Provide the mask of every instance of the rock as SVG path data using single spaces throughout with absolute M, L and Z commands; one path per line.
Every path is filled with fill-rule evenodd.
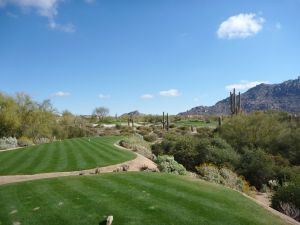
M 96 174 L 100 174 L 100 168 L 96 168 L 95 173 Z
M 129 165 L 123 165 L 121 166 L 122 170 L 123 171 L 128 171 L 129 169 Z
M 106 225 L 111 225 L 113 221 L 113 216 L 111 215 L 112 216 L 108 216 L 107 219 Z

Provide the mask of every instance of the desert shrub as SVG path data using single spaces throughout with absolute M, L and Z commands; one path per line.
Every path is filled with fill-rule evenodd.
M 158 128 L 157 130 L 157 128 L 153 130 L 153 134 L 154 133 L 159 137 L 157 138 L 162 138 L 164 134 L 164 131 L 162 129 Z
M 190 133 L 191 133 L 191 128 L 188 126 L 179 126 L 181 127 L 176 127 L 175 132 L 178 134 L 182 135 L 186 135 Z
M 230 188 L 235 189 L 242 192 L 249 193 L 250 191 L 250 187 L 248 183 L 243 177 L 239 176 L 234 172 L 228 168 L 224 167 L 219 168 L 215 165 L 205 163 L 201 165 L 196 167 L 196 169 L 198 173 L 204 180 L 215 183 L 223 185 Z
M 14 137 L 7 137 L 9 138 L 4 137 L 2 138 L 0 138 L 0 150 L 2 150 L 12 148 L 16 148 L 18 146 L 18 142 L 16 138 Z
M 224 166 L 233 167 L 237 164 L 239 159 L 239 155 L 232 149 L 230 145 L 223 140 L 219 138 L 198 138 L 191 135 L 186 135 L 170 134 L 170 133 L 166 135 L 164 140 L 160 143 L 152 146 L 152 152 L 156 155 L 161 155 L 165 154 L 169 155 L 173 155 L 176 161 L 184 165 L 187 169 L 191 171 L 195 171 L 195 166 L 202 164 L 206 162 L 211 162 L 216 164 L 220 166 Z
M 40 144 L 49 143 L 50 141 L 50 139 L 45 137 L 40 137 L 42 138 L 38 138 L 34 140 L 35 145 L 36 144 Z
M 33 144 L 33 143 L 32 139 L 28 138 L 28 137 L 23 136 L 19 138 L 18 141 L 18 145 L 21 147 L 32 146 Z
M 119 144 L 123 147 L 130 149 L 150 159 L 153 159 L 153 156 L 151 150 L 150 145 L 148 142 L 144 141 L 142 136 L 136 134 L 122 139 Z
M 108 127 L 104 129 L 101 133 L 102 136 L 108 136 L 119 135 L 119 131 L 116 129 L 112 127 L 110 128 Z
M 282 212 L 291 217 L 299 221 L 300 221 L 300 178 L 298 177 L 292 181 L 288 184 L 280 187 L 279 188 L 273 196 L 272 199 L 272 207 L 277 210 Z
M 134 132 L 132 128 L 127 126 L 122 126 L 120 132 L 121 135 L 125 135 L 126 136 L 134 134 Z
M 172 129 L 176 127 L 176 124 L 173 123 L 169 125 L 169 128 Z
M 238 168 L 238 172 L 242 175 L 253 185 L 258 189 L 262 188 L 263 184 L 267 184 L 269 180 L 273 180 L 275 176 L 274 169 L 274 163 L 271 157 L 262 150 L 260 149 L 253 149 L 245 148 L 247 149 L 243 149 L 244 153 L 241 157 L 241 159 Z
M 186 170 L 183 165 L 182 165 L 175 161 L 174 157 L 173 156 L 163 155 L 162 156 L 158 156 L 156 162 L 160 171 L 163 172 L 176 174 L 180 175 L 184 175 L 186 174 Z
M 200 138 L 208 138 L 213 137 L 213 129 L 206 127 L 201 127 L 197 128 L 197 136 Z
M 152 128 L 151 127 L 141 126 L 139 127 L 137 127 L 137 133 L 138 133 L 144 136 L 147 135 L 152 132 Z
M 122 129 L 122 125 L 120 124 L 116 124 L 115 128 L 118 130 L 121 130 Z
M 157 134 L 153 133 L 152 134 L 146 135 L 143 136 L 145 141 L 149 142 L 153 142 L 157 140 L 158 137 Z

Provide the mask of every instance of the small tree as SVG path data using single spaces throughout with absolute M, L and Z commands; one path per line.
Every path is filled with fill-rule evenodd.
M 105 107 L 98 107 L 93 111 L 93 115 L 97 116 L 99 120 L 100 119 L 102 121 L 103 121 L 104 117 L 108 115 L 109 113 L 109 109 Z

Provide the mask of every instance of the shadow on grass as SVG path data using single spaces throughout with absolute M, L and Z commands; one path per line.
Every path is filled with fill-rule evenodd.
M 108 221 L 104 220 L 102 221 L 100 221 L 99 225 L 106 225 L 106 222 Z

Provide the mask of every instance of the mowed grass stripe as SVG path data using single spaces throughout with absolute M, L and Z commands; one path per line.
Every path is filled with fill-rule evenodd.
M 152 211 L 149 207 L 149 199 L 147 200 L 138 199 L 138 202 L 134 201 L 136 193 L 127 187 L 128 188 L 120 188 L 120 183 L 115 182 L 111 179 L 99 179 L 95 180 L 87 179 L 82 179 L 82 180 L 74 182 L 68 184 L 70 189 L 85 196 L 90 201 L 94 201 L 98 210 L 105 215 L 114 214 L 123 215 L 116 218 L 114 222 L 118 224 L 143 224 L 144 221 L 142 219 L 138 219 L 135 215 L 139 215 L 145 213 L 144 210 L 148 210 L 148 214 Z M 159 222 L 164 222 L 170 221 L 169 214 L 164 213 L 159 216 Z M 96 197 L 100 193 L 106 193 L 106 199 Z M 117 205 L 119 207 L 110 207 L 110 210 L 105 207 Z M 124 215 L 124 208 L 130 213 Z M 167 205 L 170 203 L 166 203 L 166 207 Z
M 173 202 L 175 208 L 180 208 L 180 205 L 185 205 L 185 209 L 180 209 L 180 214 L 189 217 L 191 216 L 190 213 L 199 213 L 199 215 L 205 215 L 205 218 L 198 218 L 198 223 L 207 221 L 205 220 L 211 221 L 217 216 L 221 217 L 225 217 L 229 213 L 233 216 L 229 219 L 233 220 L 229 224 L 233 223 L 239 216 L 239 212 L 235 215 L 230 209 L 230 205 L 224 203 L 224 201 L 220 202 L 218 198 L 213 193 L 206 189 L 204 196 L 203 194 L 199 195 L 199 188 L 197 193 L 187 185 L 175 185 L 167 179 L 162 180 L 158 178 L 153 179 L 153 177 L 139 177 L 139 180 L 134 177 L 127 176 L 125 177 L 119 177 L 117 181 L 123 184 L 130 183 L 134 183 L 136 190 L 151 190 L 154 195 L 152 197 L 156 199 L 163 195 L 166 202 Z M 250 225 L 252 224 L 252 220 L 247 218 L 239 218 L 240 222 L 245 225 L 249 224 Z M 168 187 L 166 190 L 161 188 L 162 183 L 164 187 Z M 215 222 L 216 225 L 220 223 Z M 210 194 L 207 197 L 206 194 Z M 135 183 L 135 181 L 139 181 Z
M 110 150 L 108 154 L 104 152 L 104 150 L 103 149 L 99 149 L 99 147 L 98 147 L 93 144 L 86 144 L 86 149 L 88 149 L 89 153 L 90 154 L 94 155 L 95 162 L 95 166 L 98 166 L 98 164 L 102 164 L 105 165 L 105 162 L 112 162 L 112 158 L 110 156 L 109 158 Z M 111 152 L 113 151 L 111 148 Z
M 105 147 L 104 144 L 100 144 L 100 146 L 98 143 L 94 142 L 91 141 L 91 142 L 86 143 L 87 147 L 86 149 L 93 153 L 90 154 L 94 154 L 97 159 L 98 162 L 105 161 L 114 161 L 115 158 L 119 158 L 115 156 L 114 155 L 114 151 L 115 151 L 113 146 L 112 145 Z
M 57 225 L 70 224 L 74 225 L 101 224 L 108 215 L 114 215 L 114 224 L 123 225 L 217 225 L 286 225 L 284 222 L 255 203 L 236 192 L 223 187 L 203 182 L 196 182 L 178 176 L 160 173 L 130 173 L 116 173 L 91 176 L 83 176 L 48 179 L 0 186 L 0 198 L 4 197 L 5 202 L 0 202 L 0 206 L 3 211 L 0 210 L 0 223 L 5 224 L 12 224 L 17 218 L 22 225 L 42 224 L 47 225 Z M 11 218 L 7 215 L 10 211 L 9 206 L 16 203 L 15 208 L 20 210 L 16 218 Z M 42 204 L 40 211 L 33 212 L 32 208 Z M 62 206 L 57 204 L 63 202 Z
M 205 214 L 205 217 L 201 217 L 201 214 L 197 217 L 197 223 L 202 223 L 207 220 L 213 220 L 216 216 L 214 212 L 216 212 L 215 207 L 211 207 L 207 204 L 211 203 L 207 201 L 203 202 L 197 195 L 192 195 L 188 192 L 177 191 L 177 189 L 167 185 L 167 189 L 161 187 L 159 183 L 150 182 L 140 177 L 133 179 L 128 179 L 128 177 L 121 176 L 123 177 L 118 177 L 118 180 L 114 180 L 122 186 L 128 184 L 133 184 L 130 188 L 136 191 L 142 190 L 146 192 L 146 193 L 151 192 L 151 199 L 154 200 L 154 205 L 160 205 L 160 210 L 164 210 L 168 209 L 168 205 L 172 201 L 173 207 L 177 210 L 172 210 L 166 213 L 169 215 L 175 220 L 179 221 L 183 218 L 191 218 L 197 212 Z M 144 200 L 146 205 L 150 198 Z M 159 198 L 164 195 L 163 199 Z M 112 179 L 111 182 L 115 182 Z M 211 202 L 214 204 L 215 206 L 215 202 Z M 122 194 L 124 194 L 123 191 L 122 189 Z
M 105 187 L 106 190 L 110 190 L 114 193 L 118 193 L 118 197 L 114 199 L 118 204 L 123 203 L 128 211 L 130 211 L 133 215 L 137 215 L 144 211 L 144 213 L 147 212 L 147 214 L 161 211 L 165 212 L 159 216 L 158 220 L 153 224 L 159 223 L 163 224 L 170 221 L 171 218 L 176 221 L 180 221 L 185 218 L 189 218 L 193 217 L 194 212 L 189 210 L 181 205 L 178 205 L 174 208 L 177 210 L 169 210 L 169 205 L 172 201 L 176 202 L 176 199 L 165 198 L 161 199 L 161 192 L 156 196 L 152 194 L 148 195 L 150 191 L 154 191 L 149 189 L 141 189 L 137 184 L 142 181 L 138 178 L 131 182 L 127 182 L 126 179 L 121 180 L 123 176 L 119 176 L 112 179 L 112 177 L 101 180 L 97 180 L 92 182 L 88 182 L 88 180 L 82 180 L 89 188 L 93 188 L 95 191 L 100 189 L 99 188 Z M 141 225 L 144 221 L 134 221 L 136 223 L 140 222 Z M 125 188 L 118 188 L 120 187 L 127 187 Z M 199 219 L 196 221 L 200 222 Z M 110 197 L 111 200 L 113 197 Z
M 14 154 L 14 152 L 9 152 L 10 154 L 10 158 L 5 161 L 0 168 L 0 171 L 10 170 L 11 173 L 18 173 L 20 172 L 19 167 L 25 166 L 23 167 L 25 167 L 24 171 L 27 167 L 29 167 L 33 164 L 30 164 L 30 160 L 31 158 L 35 159 L 35 157 L 38 157 L 41 152 L 39 151 L 47 147 L 46 146 L 40 145 L 41 146 L 37 146 L 36 151 L 32 152 L 31 153 L 30 148 L 26 148 L 22 151 L 23 150 L 16 150 L 18 154 Z M 2 153 L 3 154 L 2 152 L 0 155 L 0 157 Z
M 22 172 L 22 171 L 26 172 L 28 169 L 29 168 L 36 164 L 40 162 L 44 155 L 47 151 L 46 152 L 44 151 L 48 148 L 47 147 L 46 145 L 40 145 L 36 150 L 29 155 L 27 151 L 27 153 L 25 157 L 22 157 L 26 159 L 24 160 L 20 163 L 16 162 L 18 164 L 12 164 L 11 167 L 13 167 L 12 173 L 13 172 Z
M 87 138 L 80 138 L 54 142 L 52 143 L 34 146 L 21 150 L 16 150 L 8 152 L 4 152 L 0 153 L 0 162 L 2 162 L 0 169 L 0 175 L 29 174 L 52 172 L 58 172 L 80 170 L 111 165 L 121 163 L 133 159 L 137 156 L 131 152 L 117 149 L 113 144 L 122 137 L 101 137 L 99 138 L 92 138 L 90 142 Z

